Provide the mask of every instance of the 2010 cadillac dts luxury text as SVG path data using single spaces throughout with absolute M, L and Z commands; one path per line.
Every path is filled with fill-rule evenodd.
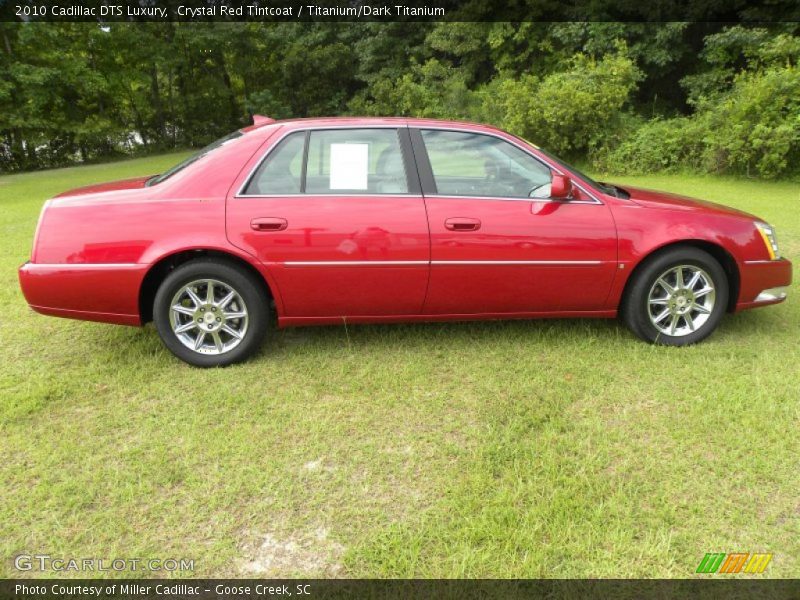
M 678 346 L 700 341 L 714 330 L 724 313 L 781 302 L 791 281 L 791 263 L 780 256 L 773 228 L 754 216 L 726 207 L 674 195 L 597 182 L 528 142 L 491 127 L 476 124 L 401 118 L 336 118 L 281 121 L 256 116 L 254 125 L 225 137 L 161 175 L 74 189 L 46 202 L 37 227 L 31 259 L 18 271 L 23 292 L 33 309 L 43 314 L 131 325 L 153 321 L 165 345 L 179 358 L 198 366 L 220 366 L 244 359 L 262 343 L 272 309 L 280 326 L 365 322 L 554 317 L 621 317 L 636 335 L 651 342 Z

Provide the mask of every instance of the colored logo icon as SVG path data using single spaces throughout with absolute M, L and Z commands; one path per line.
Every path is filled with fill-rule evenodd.
M 770 553 L 706 553 L 697 568 L 695 573 L 725 573 L 729 574 L 740 573 L 747 573 L 754 574 L 763 573 L 768 565 L 771 561 L 773 555 Z

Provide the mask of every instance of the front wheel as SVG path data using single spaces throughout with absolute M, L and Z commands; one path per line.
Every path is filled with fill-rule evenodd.
M 635 275 L 623 303 L 621 314 L 624 321 L 633 332 L 641 338 L 652 343 L 676 346 L 683 346 L 698 342 L 709 336 L 719 324 L 728 304 L 728 283 L 726 275 L 719 263 L 708 253 L 695 248 L 684 247 L 669 250 L 647 261 Z
M 244 360 L 258 349 L 267 329 L 268 312 L 262 290 L 250 274 L 227 261 L 206 259 L 189 262 L 177 268 L 163 281 L 156 294 L 153 313 L 156 328 L 165 346 L 181 360 L 198 367 L 210 367 L 223 366 Z

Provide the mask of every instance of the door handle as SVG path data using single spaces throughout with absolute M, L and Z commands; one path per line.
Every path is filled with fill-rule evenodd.
M 450 230 L 455 231 L 475 231 L 481 228 L 481 222 L 479 219 L 469 218 L 449 218 L 445 220 L 445 227 Z
M 250 223 L 251 229 L 262 232 L 272 232 L 285 230 L 288 226 L 287 220 L 282 218 L 253 218 Z

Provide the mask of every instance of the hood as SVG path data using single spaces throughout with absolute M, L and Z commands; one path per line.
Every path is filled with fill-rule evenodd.
M 620 187 L 629 193 L 631 201 L 643 207 L 695 212 L 711 212 L 724 215 L 745 217 L 749 219 L 758 219 L 754 215 L 723 205 L 707 201 L 670 193 L 621 185 Z
M 68 191 L 63 192 L 55 196 L 55 198 L 102 193 L 105 192 L 136 189 L 144 188 L 146 181 L 152 176 L 147 176 L 115 181 L 76 188 Z

